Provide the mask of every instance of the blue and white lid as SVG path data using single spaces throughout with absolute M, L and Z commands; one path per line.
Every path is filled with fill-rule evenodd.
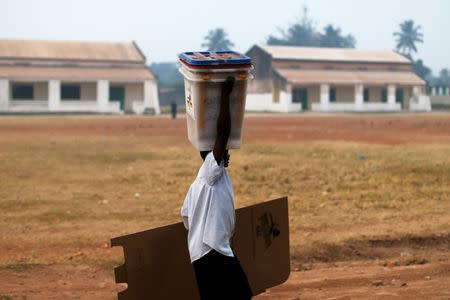
M 231 51 L 204 51 L 200 52 L 184 52 L 179 55 L 179 59 L 183 62 L 193 67 L 202 67 L 215 66 L 219 67 L 236 66 L 245 66 L 251 65 L 251 58 L 247 56 L 237 52 Z

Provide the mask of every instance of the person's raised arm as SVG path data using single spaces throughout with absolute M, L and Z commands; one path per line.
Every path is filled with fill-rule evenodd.
M 234 83 L 234 77 L 228 77 L 222 86 L 222 89 L 220 103 L 220 109 L 217 124 L 217 134 L 213 151 L 213 155 L 219 166 L 224 157 L 228 141 L 230 135 L 231 127 L 230 104 L 230 95 L 233 89 Z

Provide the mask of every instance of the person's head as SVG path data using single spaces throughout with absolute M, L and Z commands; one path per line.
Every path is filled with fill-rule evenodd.
M 224 161 L 224 167 L 228 167 L 230 158 L 230 154 L 229 154 L 228 150 L 225 150 L 224 159 L 223 157 Z M 205 157 L 212 151 L 200 151 L 200 156 L 202 157 L 203 161 L 207 158 Z

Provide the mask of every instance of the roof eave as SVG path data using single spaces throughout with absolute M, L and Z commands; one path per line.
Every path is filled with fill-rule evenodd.
M 289 61 L 306 62 L 321 63 L 325 62 L 330 63 L 348 63 L 369 64 L 390 64 L 407 65 L 411 65 L 411 62 L 389 61 L 377 61 L 347 60 L 331 60 L 323 59 L 321 60 L 317 59 L 315 60 L 311 59 L 291 58 L 287 58 L 273 57 L 272 55 L 272 59 L 276 61 Z
M 139 54 L 142 58 L 142 63 L 145 63 L 146 61 L 146 57 L 143 52 L 140 48 L 135 41 L 132 41 L 132 43 L 135 48 L 138 52 Z

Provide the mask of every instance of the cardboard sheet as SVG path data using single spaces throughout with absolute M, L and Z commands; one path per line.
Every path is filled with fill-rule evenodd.
M 117 283 L 127 283 L 128 287 L 117 295 L 119 300 L 141 300 L 148 299 L 159 300 L 176 299 L 195 300 L 199 299 L 193 268 L 190 262 L 187 244 L 187 231 L 181 222 L 175 224 L 111 239 L 111 246 L 123 246 L 125 264 L 115 268 L 115 278 Z M 286 197 L 242 208 L 236 211 L 236 226 L 233 241 L 233 249 L 247 275 L 254 295 L 260 294 L 267 289 L 282 283 L 289 277 L 290 270 L 288 200 Z

